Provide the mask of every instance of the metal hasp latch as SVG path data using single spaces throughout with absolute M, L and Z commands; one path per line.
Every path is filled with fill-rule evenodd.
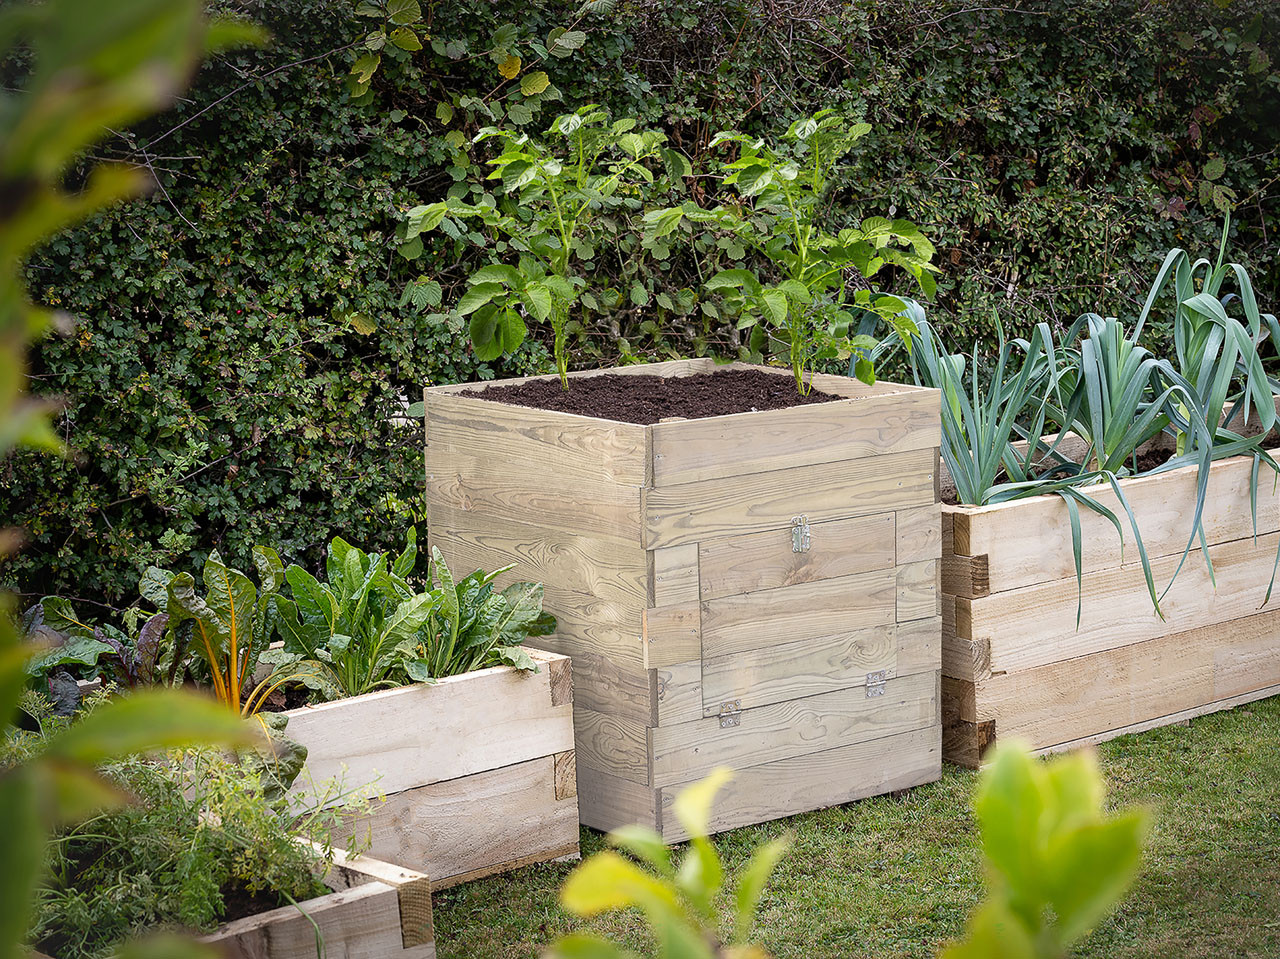
M 721 704 L 718 711 L 720 728 L 724 729 L 741 726 L 741 700 L 735 700 Z
M 886 678 L 886 670 L 880 670 L 866 674 L 866 698 L 872 698 L 881 697 L 885 694 Z
M 811 545 L 811 529 L 806 515 L 802 514 L 792 518 L 791 522 L 792 542 L 792 549 L 794 553 L 808 552 Z

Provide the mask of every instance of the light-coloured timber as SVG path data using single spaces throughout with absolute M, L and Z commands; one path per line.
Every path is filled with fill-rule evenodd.
M 1100 741 L 1259 698 L 1280 684 L 1280 594 L 1265 604 L 1280 544 L 1280 500 L 1267 467 L 1261 467 L 1257 492 L 1257 536 L 1253 535 L 1253 458 L 1239 457 L 1212 464 L 1204 514 L 1206 551 L 1198 543 L 1183 560 L 1195 496 L 1196 467 L 1120 481 L 1150 554 L 1157 591 L 1162 593 L 1177 570 L 1177 580 L 1161 601 L 1164 620 L 1155 614 L 1130 532 L 1123 564 L 1111 523 L 1080 509 L 1084 545 L 1083 589 L 1076 582 L 1066 507 L 1058 497 L 1046 496 L 984 508 L 944 507 L 942 528 L 943 674 L 944 757 L 974 767 L 994 742 L 1017 736 L 1043 752 Z M 1111 490 L 1096 495 L 1125 522 L 1123 508 Z
M 810 524 L 810 548 L 804 552 L 793 552 L 791 528 L 781 528 L 758 533 L 707 540 L 696 547 L 702 600 L 708 600 L 774 588 L 828 580 L 859 573 L 893 568 L 896 564 L 895 517 L 913 510 Z
M 530 648 L 539 671 L 532 673 L 503 666 L 289 711 L 288 735 L 308 748 L 307 761 L 294 792 L 311 793 L 311 801 L 334 801 L 343 793 L 368 787 L 387 798 L 347 824 L 347 831 L 372 836 L 371 855 L 429 874 L 436 883 L 445 885 L 539 861 L 562 858 L 576 851 L 577 824 L 576 801 L 565 791 L 564 776 L 574 748 L 572 672 L 566 656 Z
M 571 755 L 581 822 L 603 830 L 639 822 L 677 839 L 667 806 L 678 788 L 723 761 L 742 769 L 712 828 L 730 828 L 935 779 L 941 750 L 940 679 L 943 619 L 938 590 L 943 546 L 937 492 L 940 399 L 936 391 L 815 374 L 813 387 L 842 398 L 804 406 L 704 418 L 673 418 L 648 426 L 504 405 L 481 398 L 494 384 L 426 390 L 428 537 L 456 570 L 517 564 L 497 585 L 524 578 L 545 583 L 544 606 L 559 619 L 559 629 L 538 644 L 573 658 L 575 744 L 553 776 L 564 792 Z M 582 374 L 697 376 L 719 368 L 711 360 L 690 360 Z M 769 370 L 786 383 L 788 371 Z
M 228 923 L 199 940 L 229 959 L 314 959 L 319 935 L 328 955 L 359 959 L 432 959 L 436 954 L 431 915 L 430 890 L 426 875 L 361 856 L 346 860 L 339 854 L 325 881 L 341 891 Z
M 722 536 L 789 527 L 801 504 L 810 524 L 935 503 L 936 451 L 928 449 L 774 471 L 644 490 L 642 497 L 645 547 L 650 549 L 684 544 Z

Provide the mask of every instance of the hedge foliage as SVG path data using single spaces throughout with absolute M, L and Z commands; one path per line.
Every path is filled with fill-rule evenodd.
M 188 100 L 165 117 L 117 139 L 111 153 L 154 170 L 160 189 L 54 241 L 29 269 L 35 296 L 82 319 L 71 335 L 46 341 L 33 359 L 36 389 L 65 398 L 60 430 L 77 454 L 65 461 L 15 456 L 0 482 L 2 515 L 27 529 L 28 544 L 1 577 L 26 593 L 61 592 L 120 605 L 130 602 L 142 566 L 196 564 L 213 548 L 242 563 L 254 541 L 275 544 L 287 559 L 314 563 L 331 535 L 383 547 L 400 539 L 421 492 L 421 435 L 405 411 L 424 385 L 548 367 L 546 344 L 530 341 L 500 368 L 474 360 L 450 302 L 486 251 L 483 237 L 438 235 L 413 264 L 396 254 L 402 211 L 478 181 L 484 156 L 465 146 L 478 127 L 495 121 L 539 131 L 558 113 L 592 101 L 661 129 L 701 169 L 715 130 L 780 131 L 786 119 L 832 106 L 873 124 L 831 198 L 833 226 L 874 214 L 911 218 L 935 241 L 944 270 L 932 311 L 955 342 L 991 342 L 993 307 L 1012 330 L 1046 317 L 1058 324 L 1089 308 L 1124 315 L 1170 245 L 1215 250 L 1222 207 L 1234 206 L 1232 250 L 1249 265 L 1262 299 L 1275 306 L 1280 277 L 1276 232 L 1280 199 L 1280 6 L 1266 0 L 1051 0 L 996 6 L 952 0 L 626 0 L 586 4 L 467 0 L 423 6 L 391 0 L 423 44 L 367 49 L 388 8 L 319 0 L 222 0 L 217 6 L 264 22 L 275 38 L 267 49 L 221 55 L 202 71 Z M 732 352 L 733 339 L 697 301 L 697 256 L 645 261 L 638 236 L 620 224 L 616 245 L 594 261 L 613 287 L 576 331 L 579 365 L 629 356 Z M 5 82 L 16 82 L 24 64 L 8 63 Z M 707 183 L 687 181 L 696 199 Z

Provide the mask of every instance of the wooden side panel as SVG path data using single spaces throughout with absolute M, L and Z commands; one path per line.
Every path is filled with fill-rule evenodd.
M 1229 628 L 1207 627 L 984 680 L 976 685 L 972 719 L 994 721 L 996 734 L 1000 739 L 1016 736 L 1027 740 L 1038 749 L 1116 729 L 1280 684 L 1280 612 L 1267 612 L 1234 621 Z
M 578 851 L 578 822 L 576 793 L 557 799 L 556 758 L 549 755 L 514 765 L 390 795 L 386 802 L 339 833 L 342 839 L 353 831 L 369 838 L 371 855 L 382 858 L 393 858 L 429 875 L 435 890 L 528 864 L 576 855 Z
M 860 743 L 812 752 L 784 760 L 737 770 L 734 779 L 718 794 L 711 813 L 710 830 L 714 833 L 902 789 L 938 780 L 941 774 L 941 753 L 938 727 L 934 725 Z M 670 808 L 681 787 L 677 785 L 662 788 L 663 837 L 668 843 L 688 839 Z
M 434 502 L 428 508 L 430 546 L 438 546 L 452 570 L 492 569 L 514 563 L 517 568 L 503 580 L 519 579 L 545 583 L 549 597 L 558 589 L 642 607 L 647 595 L 647 557 L 637 543 L 632 545 L 529 524 L 484 513 L 457 509 Z M 511 516 L 537 516 L 536 511 L 522 509 Z
M 865 688 L 854 688 L 746 710 L 740 714 L 740 726 L 724 729 L 716 717 L 652 730 L 653 786 L 668 786 L 699 779 L 721 764 L 741 769 L 812 752 L 816 743 L 828 749 L 938 724 L 939 699 L 936 674 L 926 673 L 889 680 L 883 696 L 868 699 Z
M 790 527 L 792 517 L 803 512 L 812 524 L 935 503 L 936 451 L 932 448 L 834 463 L 775 470 L 770 472 L 644 490 L 643 503 L 646 549 L 680 545 L 718 537 Z
M 580 766 L 578 772 L 578 793 L 579 815 L 582 825 L 606 832 L 625 825 L 642 824 L 661 831 L 661 814 L 658 791 L 649 786 L 618 777 L 605 772 Z
M 289 711 L 289 736 L 308 747 L 308 760 L 294 791 L 322 790 L 325 781 L 340 777 L 350 788 L 376 782 L 381 792 L 390 793 L 452 779 L 573 748 L 572 703 L 552 704 L 550 654 L 532 651 L 542 662 L 539 673 L 526 673 L 507 667 L 496 667 L 440 680 L 435 684 L 404 687 Z
M 658 423 L 652 427 L 653 485 L 660 487 L 936 447 L 940 441 L 939 398 L 937 392 L 889 386 L 890 392 L 845 400 L 752 413 L 749 429 L 743 427 L 743 414 Z
M 761 532 L 704 541 L 697 546 L 700 571 L 701 598 L 707 600 L 767 589 L 813 582 L 893 567 L 895 563 L 895 513 L 890 513 L 810 524 L 810 548 L 804 552 L 793 552 L 791 526 Z
M 702 654 L 701 639 L 701 606 L 695 601 L 679 605 L 643 610 L 643 637 L 646 660 L 646 666 L 652 668 L 699 660 Z
M 1163 600 L 1164 622 L 1154 612 L 1139 564 L 1086 574 L 1080 624 L 1076 629 L 1077 589 L 1075 578 L 998 593 L 975 600 L 956 600 L 956 632 L 959 637 L 990 645 L 992 672 L 1011 672 L 1140 642 L 1168 634 L 1248 617 L 1260 607 L 1272 575 L 1280 535 L 1272 534 L 1258 538 L 1222 544 L 1210 548 L 1217 584 L 1215 589 L 1201 554 L 1192 554 L 1179 574 L 1177 585 Z M 1158 590 L 1168 583 L 1178 565 L 1178 555 L 1152 561 Z
M 288 906 L 226 924 L 200 941 L 212 946 L 228 959 L 315 959 L 318 931 L 328 954 L 348 959 L 386 959 L 391 956 L 406 959 L 432 959 L 436 954 L 434 940 L 406 949 L 403 945 L 398 892 L 394 886 L 381 882 L 370 882 L 363 885 L 302 903 L 300 908 Z
M 702 606 L 702 635 L 703 657 L 712 659 L 803 639 L 835 635 L 852 629 L 894 623 L 897 593 L 896 570 L 885 569 L 845 577 L 776 588 L 704 602 Z
M 904 564 L 897 569 L 896 618 L 898 622 L 932 618 L 938 615 L 939 577 L 939 563 L 936 559 Z
M 654 671 L 657 685 L 657 726 L 669 726 L 698 719 L 703 716 L 703 663 L 696 661 L 659 668 Z
M 867 674 L 885 669 L 889 677 L 938 670 L 940 621 L 936 618 L 907 624 L 881 626 L 772 646 L 705 660 L 702 667 L 703 703 L 707 715 L 715 714 L 722 703 L 738 701 L 743 709 L 783 702 L 857 686 L 865 686 Z
M 955 510 L 956 539 L 954 552 L 973 557 L 986 556 L 990 593 L 1075 577 L 1068 509 L 1058 496 L 1043 496 L 989 507 Z M 1151 557 L 1180 556 L 1186 546 L 1195 499 L 1196 467 L 1187 467 L 1162 474 L 1123 481 L 1123 489 L 1137 519 L 1146 550 Z M 1203 521 L 1208 543 L 1217 544 L 1250 538 L 1255 534 L 1250 504 L 1253 465 L 1248 458 L 1230 458 L 1212 464 Z M 1080 511 L 1083 570 L 1087 573 L 1121 566 L 1122 543 L 1110 521 L 1084 508 Z M 1280 497 L 1263 471 L 1258 488 L 1257 532 L 1265 535 L 1280 530 Z M 1096 500 L 1122 518 L 1124 529 L 1124 561 L 1131 562 L 1137 557 L 1133 534 L 1124 519 L 1124 510 L 1109 487 L 1089 490 Z
M 586 770 L 597 770 L 609 773 L 618 778 L 641 784 L 650 783 L 650 755 L 646 725 L 579 707 L 574 712 L 576 739 L 575 751 L 580 787 Z

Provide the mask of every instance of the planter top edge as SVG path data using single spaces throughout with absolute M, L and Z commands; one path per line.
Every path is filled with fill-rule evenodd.
M 1061 500 L 1055 493 L 1043 493 L 1037 495 L 1000 503 L 981 506 L 941 503 L 943 513 L 971 516 L 991 515 L 1027 507 L 1031 504 L 1042 504 L 1050 499 Z M 1119 478 L 1119 484 L 1126 489 L 1139 488 L 1155 485 L 1174 477 L 1181 477 L 1199 468 L 1193 464 L 1154 474 Z M 1249 459 L 1242 454 L 1213 461 L 1210 471 L 1224 471 L 1238 466 Z M 1266 451 L 1274 457 L 1280 457 L 1280 446 Z M 1095 487 L 1100 490 L 1111 490 L 1109 483 Z

